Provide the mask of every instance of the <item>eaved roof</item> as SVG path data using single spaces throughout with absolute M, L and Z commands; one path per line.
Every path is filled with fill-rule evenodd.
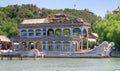
M 120 7 L 118 6 L 119 7 L 115 10 L 113 11 L 115 12 L 119 12 L 120 11 Z
M 91 32 L 89 33 L 88 34 L 88 38 L 96 38 L 94 39 L 98 38 L 98 34 L 96 33 Z M 84 36 L 87 37 L 87 34 Z
M 5 36 L 0 36 L 0 41 L 5 42 L 11 42 L 10 39 Z
M 28 19 L 22 20 L 24 21 L 20 24 L 34 24 L 45 23 L 49 23 L 49 20 L 46 18 L 43 18 L 39 19 Z
M 98 34 L 96 33 L 92 33 L 92 32 L 88 34 L 92 36 L 88 36 L 88 41 L 92 42 L 96 42 L 97 38 L 98 38 Z
M 98 38 L 98 34 L 96 33 L 90 33 L 97 38 Z

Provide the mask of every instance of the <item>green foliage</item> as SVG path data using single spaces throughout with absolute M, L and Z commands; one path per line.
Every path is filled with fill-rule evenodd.
M 89 48 L 92 49 L 93 49 L 96 43 L 97 42 L 89 42 Z
M 0 32 L 1 35 L 5 35 L 9 37 L 18 35 L 18 32 L 17 25 L 16 25 L 12 23 L 7 22 L 7 24 L 3 24 L 0 28 L 1 31 Z
M 64 35 L 67 36 L 71 35 L 70 34 L 70 30 L 69 29 L 65 29 L 64 31 Z
M 98 33 L 99 37 L 99 40 L 102 41 L 107 41 L 111 42 L 111 41 L 115 42 L 116 49 L 120 50 L 120 13 L 119 12 L 117 13 L 109 13 L 105 16 L 106 17 L 102 19 L 98 19 L 95 25 L 94 30 L 94 31 Z
M 49 36 L 53 36 L 54 35 L 53 31 L 49 31 Z
M 86 49 L 87 47 L 87 39 L 83 39 L 83 49 Z
M 60 29 L 57 29 L 56 34 L 58 36 L 60 36 L 62 33 Z

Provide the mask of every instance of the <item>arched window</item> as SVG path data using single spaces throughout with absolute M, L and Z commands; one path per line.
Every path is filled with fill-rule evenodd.
M 46 28 L 43 28 L 43 36 L 46 36 Z
M 34 36 L 34 32 L 31 28 L 29 31 L 28 29 L 29 36 Z
M 42 50 L 44 51 L 48 50 L 46 48 L 46 42 L 42 42 L 43 47 Z
M 81 33 L 81 32 L 80 28 L 74 28 L 73 31 L 73 36 L 75 37 L 79 37 Z
M 54 30 L 53 29 L 49 29 L 47 33 L 49 37 L 50 36 L 54 36 Z
M 64 29 L 64 36 L 70 36 L 70 29 Z
M 53 51 L 53 44 L 54 46 L 53 42 L 48 42 L 48 51 Z
M 56 29 L 55 33 L 56 33 L 57 36 L 61 36 L 62 34 L 61 29 Z
M 29 42 L 28 46 L 29 48 L 29 50 L 36 48 L 35 47 L 34 45 L 36 44 L 32 42 Z
M 27 36 L 27 31 L 25 30 L 21 30 L 21 36 Z
M 56 45 L 56 51 L 60 51 L 62 47 L 61 42 L 57 42 L 55 43 Z
M 36 29 L 36 36 L 41 36 L 41 30 L 40 29 Z
M 85 28 L 83 31 L 83 34 L 87 34 L 87 32 Z
M 26 50 L 27 48 L 26 42 L 22 42 L 22 47 L 21 45 L 22 50 Z
M 70 42 L 63 42 L 64 47 L 63 45 L 63 51 L 69 51 L 70 49 Z
M 87 32 L 85 28 L 83 31 L 83 37 L 86 38 L 87 36 Z
M 21 32 L 28 32 L 25 30 L 21 30 Z

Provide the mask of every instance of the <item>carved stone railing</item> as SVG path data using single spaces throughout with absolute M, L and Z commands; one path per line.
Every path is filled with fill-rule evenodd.
M 93 54 L 103 56 L 110 56 L 111 48 L 114 46 L 114 42 L 107 43 L 109 42 L 105 41 L 103 43 L 98 46 L 88 53 L 89 54 Z

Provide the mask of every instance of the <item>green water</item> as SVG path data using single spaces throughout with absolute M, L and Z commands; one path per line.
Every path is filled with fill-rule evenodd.
M 0 59 L 0 71 L 120 71 L 120 58 L 113 58 L 97 59 L 90 59 L 86 58 L 88 59 L 80 58 L 45 58 L 43 59 L 39 58 L 35 60 L 34 60 L 31 58 L 25 58 L 21 61 L 17 59 L 9 60 L 5 59 L 1 61 Z

